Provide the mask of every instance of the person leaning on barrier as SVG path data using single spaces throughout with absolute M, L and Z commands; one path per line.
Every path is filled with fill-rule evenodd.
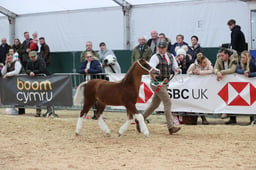
M 6 59 L 5 64 L 1 71 L 2 76 L 3 74 L 3 79 L 5 79 L 9 77 L 12 77 L 21 73 L 24 73 L 24 69 L 23 69 L 21 64 L 19 60 L 18 59 L 18 58 L 13 57 L 13 54 L 9 53 L 6 55 Z M 19 108 L 19 110 L 18 114 L 25 114 L 25 109 L 23 108 Z M 12 115 L 13 114 L 17 114 L 17 112 L 15 108 L 10 108 Z
M 42 74 L 49 75 L 49 72 L 47 71 L 46 64 L 43 58 L 38 56 L 36 52 L 37 51 L 31 51 L 29 54 L 30 58 L 27 64 L 26 73 L 31 77 L 33 77 Z M 54 112 L 53 106 L 47 106 L 47 112 L 42 116 L 50 115 L 48 114 L 57 115 Z M 36 106 L 36 113 L 35 117 L 40 117 L 41 115 L 41 108 L 40 106 Z
M 213 72 L 213 67 L 209 59 L 204 56 L 203 53 L 199 53 L 198 52 L 197 57 L 194 63 L 190 65 L 187 71 L 187 74 L 198 75 L 203 75 L 212 74 Z M 210 124 L 209 123 L 206 118 L 205 116 L 201 116 L 202 122 L 202 124 L 206 125 Z
M 242 74 L 246 77 L 256 77 L 256 62 L 255 58 L 251 56 L 249 52 L 245 50 L 241 54 L 240 64 L 237 68 L 235 73 Z M 250 116 L 250 124 L 251 124 L 253 120 L 253 116 Z
M 89 51 L 85 53 L 85 60 L 81 65 L 79 69 L 79 73 L 82 74 L 93 74 L 102 73 L 102 68 L 101 64 L 98 59 L 99 58 L 94 57 L 92 52 L 90 51 Z
M 217 58 L 214 67 L 214 72 L 217 76 L 217 81 L 218 81 L 222 80 L 224 75 L 229 74 L 235 73 L 238 63 L 238 55 L 236 51 L 231 49 L 221 48 L 218 53 L 217 56 Z M 236 124 L 236 117 L 234 116 L 230 116 L 230 120 L 227 122 L 224 123 L 228 124 Z M 228 117 L 228 115 L 226 114 L 222 114 L 221 118 L 223 119 Z

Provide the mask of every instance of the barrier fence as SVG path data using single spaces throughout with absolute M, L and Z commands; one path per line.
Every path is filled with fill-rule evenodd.
M 256 78 L 247 78 L 242 75 L 234 74 L 230 75 L 226 75 L 222 81 L 217 81 L 216 77 L 213 73 L 212 75 L 202 76 L 178 75 L 169 83 L 168 90 L 169 94 L 172 99 L 172 111 L 182 113 L 186 112 L 187 113 L 219 114 L 223 113 L 240 114 L 256 114 Z M 56 73 L 47 77 L 30 78 L 26 75 L 19 75 L 15 77 L 6 79 L 0 79 L 1 86 L 1 99 L 3 104 L 0 107 L 9 107 L 16 104 L 23 105 L 26 107 L 34 107 L 34 105 L 39 103 L 11 103 L 10 101 L 18 102 L 12 97 L 11 92 L 17 95 L 20 91 L 22 86 L 21 84 L 19 88 L 19 80 L 23 82 L 24 88 L 28 93 L 29 87 L 29 82 L 30 80 L 31 90 L 33 91 L 37 90 L 37 83 L 43 87 L 50 88 L 43 81 L 49 80 L 52 84 L 53 92 L 53 100 L 48 103 L 55 106 L 56 109 L 73 109 L 80 110 L 83 106 L 74 106 L 72 103 L 73 99 L 69 96 L 74 96 L 77 86 L 82 82 L 97 78 L 98 79 L 109 79 L 109 81 L 118 81 L 122 79 L 125 74 L 105 74 L 105 73 L 90 75 L 84 75 L 77 73 Z M 150 103 L 153 92 L 150 88 L 150 80 L 149 76 L 143 76 L 139 94 L 139 99 L 136 105 L 139 110 L 144 110 Z M 116 111 L 121 112 L 125 111 L 125 107 L 107 106 L 105 110 L 108 111 Z M 39 104 L 46 106 L 47 102 L 42 99 Z M 163 105 L 161 104 L 157 111 L 163 111 Z M 70 103 L 62 104 L 63 100 Z M 46 89 L 47 92 L 52 89 Z M 58 95 L 57 92 L 61 92 Z

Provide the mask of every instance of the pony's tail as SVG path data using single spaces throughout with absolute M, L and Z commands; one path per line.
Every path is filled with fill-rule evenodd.
M 73 102 L 75 106 L 78 105 L 80 105 L 83 95 L 82 89 L 84 89 L 82 87 L 88 82 L 83 82 L 77 87 L 73 100 Z

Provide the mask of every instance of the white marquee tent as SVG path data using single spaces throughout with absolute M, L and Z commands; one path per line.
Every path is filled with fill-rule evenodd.
M 123 2 L 123 0 L 47 0 L 41 1 L 33 0 L 0 0 L 0 6 L 16 14 L 15 25 L 15 37 L 23 41 L 23 32 L 28 31 L 31 33 L 37 31 L 39 35 L 45 37 L 47 42 L 50 46 L 52 51 L 79 51 L 84 50 L 85 42 L 89 40 L 93 42 L 94 47 L 97 51 L 99 42 L 105 41 L 110 49 L 131 49 L 136 45 L 138 36 L 143 35 L 150 39 L 150 33 L 153 29 L 164 33 L 174 42 L 177 34 L 184 34 L 186 42 L 190 43 L 190 37 L 193 35 L 198 35 L 200 44 L 204 47 L 217 47 L 223 43 L 230 42 L 230 31 L 227 26 L 227 21 L 232 18 L 236 20 L 237 24 L 241 26 L 247 41 L 250 39 L 250 25 L 249 10 L 247 2 L 236 0 L 139 0 L 126 0 L 130 5 L 129 16 L 124 17 L 122 7 L 117 2 Z M 4 37 L 9 38 L 9 22 L 7 16 L 0 15 L 0 38 Z

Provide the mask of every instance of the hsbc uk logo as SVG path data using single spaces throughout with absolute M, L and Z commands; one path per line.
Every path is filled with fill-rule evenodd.
M 147 103 L 147 102 L 151 97 L 153 94 L 152 90 L 143 82 L 141 82 L 140 87 L 139 93 L 139 97 L 137 103 Z
M 218 93 L 218 94 L 227 105 L 232 106 L 249 106 L 253 104 L 256 100 L 256 89 L 251 83 L 247 82 L 228 82 Z

